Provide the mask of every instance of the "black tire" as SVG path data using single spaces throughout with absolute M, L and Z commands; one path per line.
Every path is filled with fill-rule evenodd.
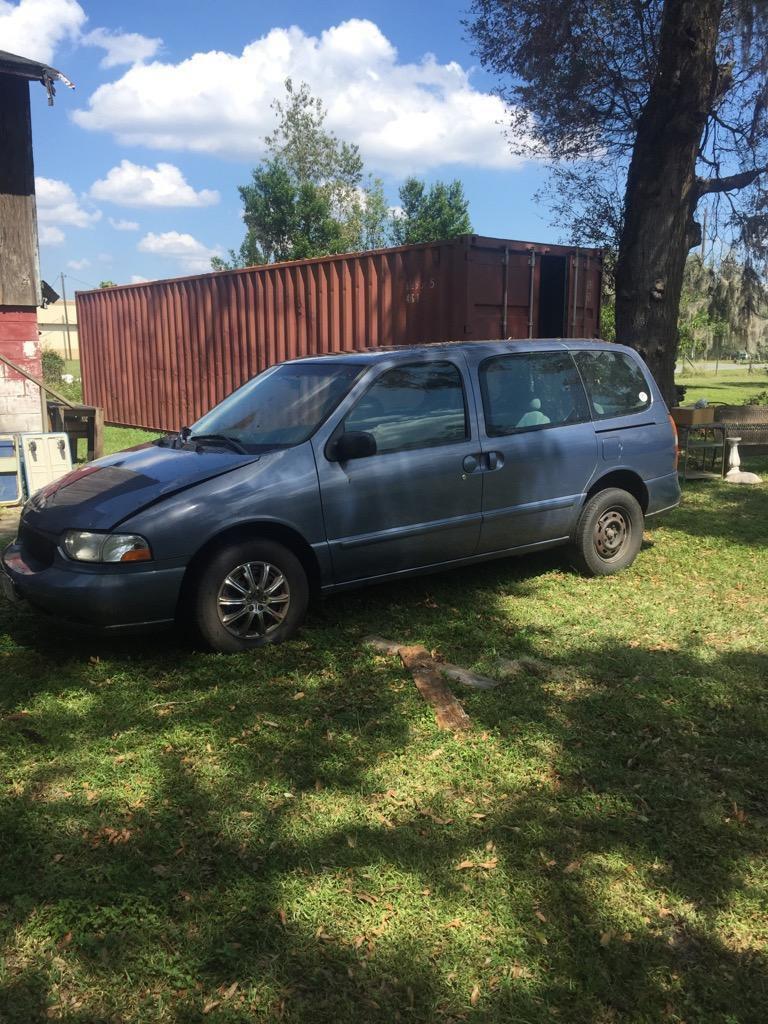
M 197 578 L 191 603 L 194 622 L 204 641 L 214 650 L 225 653 L 242 652 L 285 640 L 295 633 L 304 618 L 309 598 L 309 584 L 304 568 L 294 553 L 275 541 L 255 539 L 230 544 L 217 550 L 206 563 Z
M 644 517 L 641 507 L 633 495 L 618 488 L 610 488 L 599 492 L 586 503 L 579 519 L 571 549 L 571 561 L 579 571 L 589 576 L 606 576 L 618 573 L 632 564 L 641 548 L 644 528 Z

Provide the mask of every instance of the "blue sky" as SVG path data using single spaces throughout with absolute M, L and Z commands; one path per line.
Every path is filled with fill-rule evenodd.
M 412 172 L 426 179 L 461 177 L 469 198 L 473 227 L 482 234 L 557 242 L 562 234 L 532 197 L 546 175 L 541 165 L 511 158 L 497 122 L 505 114 L 500 101 L 492 95 L 493 81 L 478 67 L 461 23 L 468 3 L 400 0 L 322 3 L 288 0 L 278 4 L 225 0 L 192 4 L 178 0 L 91 3 L 75 0 L 0 0 L 0 47 L 52 63 L 76 83 L 75 92 L 59 85 L 55 106 L 49 109 L 42 86 L 31 86 L 43 277 L 52 283 L 63 270 L 73 291 L 109 278 L 122 283 L 201 271 L 213 254 L 238 246 L 243 234 L 237 185 L 246 181 L 262 153 L 261 139 L 275 122 L 269 106 L 286 75 L 307 81 L 329 110 L 328 124 L 341 136 L 360 145 L 369 171 L 381 177 L 393 205 L 403 177 Z

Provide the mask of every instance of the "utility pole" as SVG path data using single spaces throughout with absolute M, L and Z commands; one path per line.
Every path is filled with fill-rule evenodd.
M 62 271 L 60 275 L 62 298 L 64 306 L 65 329 L 66 335 L 66 344 L 65 349 L 68 361 L 72 359 L 72 353 L 70 333 L 70 329 L 64 280 L 65 280 L 65 276 Z

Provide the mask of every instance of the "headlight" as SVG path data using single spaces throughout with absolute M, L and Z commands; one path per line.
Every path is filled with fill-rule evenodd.
M 70 530 L 64 534 L 62 547 L 65 553 L 70 559 L 87 562 L 103 562 L 110 563 L 148 561 L 152 559 L 152 553 L 148 543 L 142 536 L 117 534 L 110 535 L 85 531 Z

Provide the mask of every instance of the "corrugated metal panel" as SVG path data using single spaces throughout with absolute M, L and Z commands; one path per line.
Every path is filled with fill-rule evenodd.
M 396 248 L 76 293 L 85 401 L 104 407 L 107 422 L 169 431 L 192 422 L 246 380 L 277 361 L 309 355 L 444 340 L 523 337 L 538 332 L 540 272 L 532 253 L 549 253 L 572 259 L 573 249 L 465 235 L 450 242 Z M 600 252 L 581 250 L 580 261 L 590 260 L 592 279 L 583 274 L 576 308 L 582 335 L 595 336 L 594 273 L 599 284 Z M 557 334 L 567 333 L 564 318 Z

